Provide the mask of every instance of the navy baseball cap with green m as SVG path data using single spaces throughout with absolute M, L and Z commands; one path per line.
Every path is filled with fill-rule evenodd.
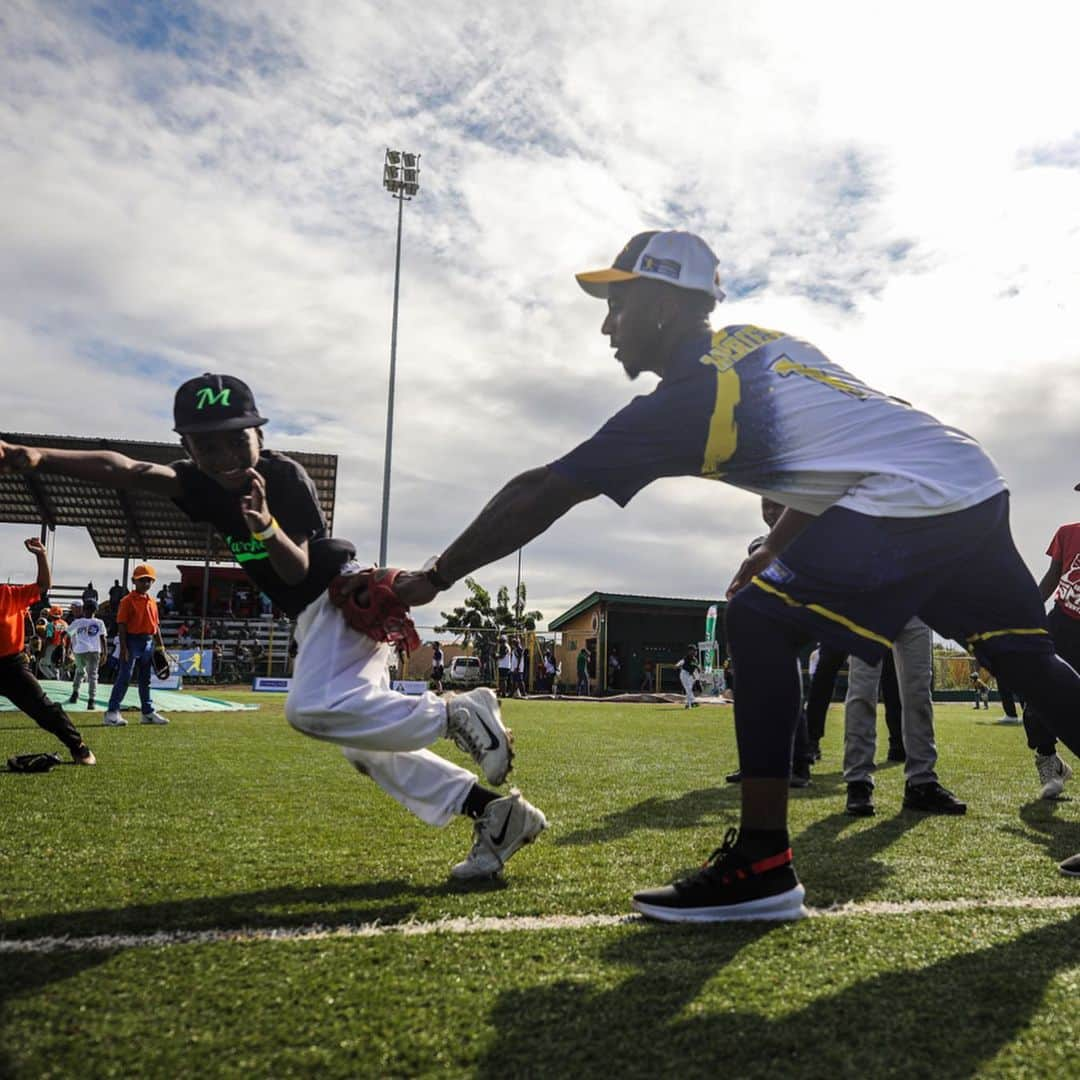
M 611 284 L 642 278 L 651 278 L 679 288 L 703 292 L 722 302 L 726 295 L 720 286 L 718 259 L 703 239 L 692 233 L 680 231 L 648 231 L 637 234 L 627 243 L 609 268 L 575 274 L 578 283 L 591 296 L 607 299 Z
M 259 413 L 251 390 L 242 380 L 228 375 L 206 373 L 184 383 L 176 392 L 174 403 L 174 431 L 183 435 L 261 426 L 267 422 Z

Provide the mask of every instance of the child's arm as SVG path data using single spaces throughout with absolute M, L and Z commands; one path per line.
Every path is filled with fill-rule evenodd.
M 149 491 L 169 497 L 179 496 L 182 492 L 179 478 L 171 466 L 135 460 L 111 451 L 60 450 L 55 448 L 23 446 L 0 441 L 0 472 L 31 472 L 35 470 L 78 478 L 119 489 L 135 489 Z
M 309 567 L 308 541 L 304 539 L 298 543 L 292 540 L 279 526 L 268 505 L 265 480 L 255 469 L 248 469 L 251 480 L 251 491 L 242 501 L 241 512 L 253 537 L 264 544 L 272 567 L 287 585 L 298 585 L 306 578 Z
M 51 578 L 51 572 L 48 562 L 46 550 L 39 538 L 29 538 L 23 542 L 27 550 L 34 554 L 37 561 L 37 577 L 36 582 L 43 596 L 50 588 L 52 583 Z

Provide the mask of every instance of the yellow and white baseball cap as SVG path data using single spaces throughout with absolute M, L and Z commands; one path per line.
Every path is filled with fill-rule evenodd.
M 717 257 L 703 239 L 691 233 L 680 231 L 650 231 L 636 234 L 625 246 L 609 268 L 575 274 L 582 289 L 592 296 L 603 299 L 608 297 L 610 284 L 642 278 L 652 278 L 673 286 L 706 293 L 721 302 L 726 296 L 720 285 Z

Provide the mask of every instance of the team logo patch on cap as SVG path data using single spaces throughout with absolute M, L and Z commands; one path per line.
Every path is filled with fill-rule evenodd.
M 681 274 L 681 263 L 673 259 L 659 258 L 649 255 L 643 255 L 639 272 L 656 274 L 678 280 Z

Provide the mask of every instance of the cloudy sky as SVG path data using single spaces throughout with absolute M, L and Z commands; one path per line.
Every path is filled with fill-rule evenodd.
M 572 272 L 605 264 L 641 228 L 692 228 L 718 251 L 729 296 L 713 323 L 757 322 L 808 338 L 867 381 L 975 434 L 997 460 L 1014 490 L 1014 530 L 1023 555 L 1039 575 L 1056 525 L 1080 518 L 1080 461 L 1074 461 L 1080 389 L 1080 77 L 1075 55 L 1080 13 L 1075 3 L 734 3 L 575 2 L 411 5 L 371 2 L 5 2 L 0 10 L 0 328 L 5 386 L 0 429 L 168 440 L 174 386 L 205 369 L 239 374 L 256 388 L 270 445 L 340 454 L 338 533 L 377 557 L 397 205 L 380 187 L 386 146 L 422 153 L 422 194 L 405 209 L 389 562 L 412 567 L 447 544 L 509 476 L 562 454 L 655 379 L 628 383 L 598 332 L 603 308 L 578 290 Z M 552 617 L 594 589 L 698 597 L 719 596 L 758 524 L 756 499 L 719 484 L 690 479 L 655 483 L 622 511 L 603 499 L 579 507 L 523 552 L 530 602 Z M 117 577 L 76 530 L 61 530 L 55 544 L 56 579 L 71 583 Z M 33 528 L 0 525 L 0 580 L 25 578 L 33 564 L 17 542 Z M 488 587 L 514 582 L 513 557 L 478 574 Z

